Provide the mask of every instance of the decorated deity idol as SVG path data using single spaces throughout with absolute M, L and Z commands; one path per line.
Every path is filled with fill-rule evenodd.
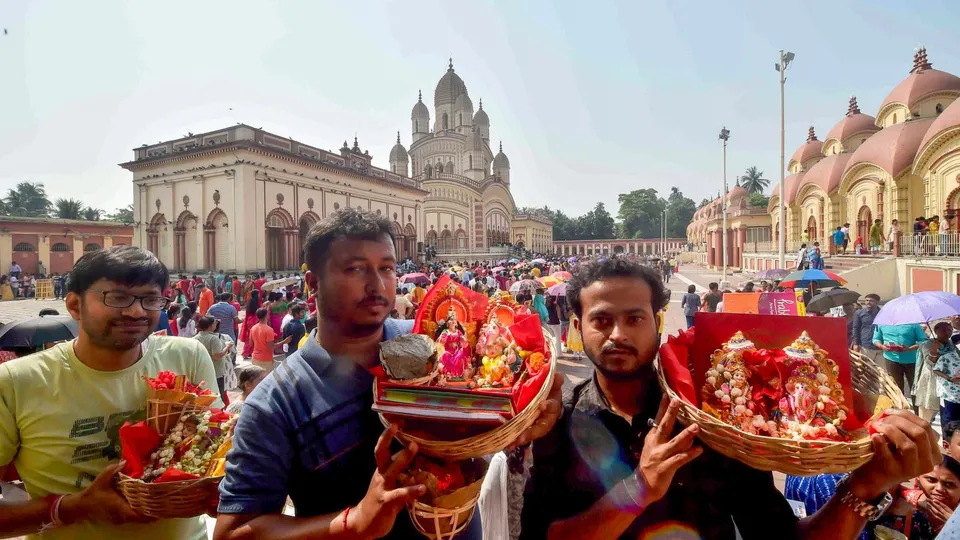
M 478 340 L 476 349 L 481 358 L 478 383 L 482 386 L 511 385 L 515 369 L 519 368 L 520 363 L 513 338 L 508 328 L 500 323 L 494 312 L 488 321 L 482 328 Z
M 445 321 L 443 329 L 438 337 L 437 342 L 444 351 L 439 360 L 442 371 L 446 379 L 461 379 L 472 375 L 471 364 L 471 349 L 463 326 L 458 322 L 455 311 L 451 308 Z
M 838 382 L 839 368 L 835 362 L 827 357 L 826 351 L 818 347 L 805 331 L 799 338 L 783 350 L 786 355 L 785 361 L 788 372 L 783 396 L 779 402 L 779 411 L 782 436 L 797 439 L 842 439 L 847 436 L 840 428 L 848 415 L 842 385 Z

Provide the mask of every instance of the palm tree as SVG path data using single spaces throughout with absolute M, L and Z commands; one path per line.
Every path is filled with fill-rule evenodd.
M 101 209 L 89 207 L 83 209 L 82 215 L 83 219 L 90 221 L 99 221 L 104 213 L 105 212 Z
M 9 189 L 5 198 L 6 211 L 12 216 L 33 217 L 46 217 L 49 215 L 51 204 L 46 194 L 43 183 L 19 182 L 14 189 Z
M 750 193 L 762 193 L 769 186 L 770 180 L 763 178 L 763 172 L 758 170 L 755 166 L 750 166 L 740 178 L 741 185 Z
M 83 205 L 82 201 L 75 199 L 70 199 L 58 198 L 54 203 L 54 216 L 61 219 L 70 219 L 77 220 L 82 219 L 82 213 Z

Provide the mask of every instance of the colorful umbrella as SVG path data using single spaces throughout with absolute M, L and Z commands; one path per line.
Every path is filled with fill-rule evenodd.
M 572 274 L 567 271 L 556 271 L 550 275 L 562 281 L 567 281 L 572 279 Z
M 531 263 L 536 264 L 546 264 L 546 260 L 542 258 L 532 259 Z
M 960 296 L 955 294 L 942 291 L 927 291 L 899 297 L 885 304 L 874 320 L 874 324 L 883 325 L 895 325 L 921 323 L 952 317 L 960 314 Z
M 504 265 L 508 264 L 508 260 L 501 260 L 496 264 L 500 265 Z
M 577 262 L 578 261 L 577 257 L 573 256 L 575 257 L 569 257 L 567 260 L 567 262 L 572 264 Z
M 452 269 L 451 270 L 458 272 L 462 271 L 464 269 L 460 266 L 454 266 L 450 268 Z
M 805 270 L 793 272 L 783 278 L 780 284 L 784 288 L 807 288 L 812 282 L 818 287 L 836 287 L 844 284 L 847 282 L 835 274 L 832 277 L 823 271 L 819 270 Z
M 761 271 L 756 274 L 756 279 L 767 280 L 776 280 L 778 281 L 783 279 L 790 274 L 790 270 L 781 269 L 770 269 Z
M 498 266 L 491 269 L 490 268 L 491 272 L 500 272 L 506 270 L 506 268 L 502 266 Z
M 518 281 L 512 285 L 509 289 L 511 293 L 516 293 L 522 290 L 535 290 L 539 288 L 543 288 L 543 285 L 535 280 L 527 279 Z
M 545 287 L 548 288 L 563 282 L 559 278 L 552 276 L 544 276 L 536 279 Z
M 547 289 L 547 293 L 553 296 L 565 296 L 568 283 L 560 283 Z
M 844 288 L 835 288 L 830 290 L 816 294 L 806 306 L 807 311 L 815 313 L 819 313 L 829 311 L 830 309 L 848 304 L 856 304 L 861 294 Z
M 51 343 L 73 339 L 78 335 L 78 323 L 71 316 L 52 315 L 18 320 L 10 323 L 0 329 L 0 348 L 8 349 L 17 347 L 36 348 Z
M 266 282 L 262 285 L 261 290 L 268 291 L 280 288 L 284 288 L 290 285 L 293 285 L 297 283 L 297 279 L 291 276 L 291 277 L 282 278 Z
M 507 262 L 510 264 L 514 264 L 519 262 L 521 261 L 517 258 L 512 258 Z
M 414 283 L 430 283 L 430 278 L 426 275 L 422 273 L 411 273 L 403 275 L 399 278 L 399 282 L 403 284 Z

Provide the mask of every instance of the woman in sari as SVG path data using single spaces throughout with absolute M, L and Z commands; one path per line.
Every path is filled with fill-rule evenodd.
M 572 312 L 570 315 L 570 323 L 568 327 L 566 343 L 567 352 L 572 352 L 579 358 L 583 352 L 583 344 L 581 335 L 577 328 L 579 324 L 579 319 Z
M 259 291 L 254 290 L 250 293 L 250 297 L 245 309 L 245 315 L 241 325 L 239 339 L 243 344 L 243 348 L 240 355 L 245 358 L 250 358 L 253 353 L 253 341 L 250 337 L 250 331 L 258 322 L 256 312 L 259 307 Z
M 282 322 L 284 317 L 287 313 L 289 303 L 284 299 L 284 293 L 279 291 L 275 291 L 270 294 L 271 301 L 269 307 L 269 322 L 277 336 L 282 335 Z

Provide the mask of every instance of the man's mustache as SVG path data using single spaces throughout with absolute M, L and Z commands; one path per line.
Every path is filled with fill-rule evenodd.
M 386 306 L 390 304 L 385 297 L 379 296 L 371 296 L 365 298 L 357 304 L 360 305 L 366 305 L 374 303 Z
M 612 341 L 607 340 L 602 347 L 601 352 L 602 354 L 614 351 L 626 353 L 637 354 L 640 352 L 632 346 L 624 344 L 618 344 Z

